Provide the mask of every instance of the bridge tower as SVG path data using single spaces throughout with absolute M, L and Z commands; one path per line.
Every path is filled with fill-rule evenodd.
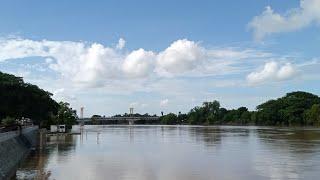
M 133 115 L 134 108 L 132 107 L 130 107 L 129 112 L 130 116 Z
M 84 107 L 81 107 L 80 110 L 80 118 L 83 119 L 84 117 Z M 84 124 L 84 122 L 81 122 L 81 126 L 85 125 Z
M 84 112 L 84 107 L 81 107 L 80 110 L 80 117 L 82 120 Z
M 129 110 L 129 116 L 132 117 L 133 116 L 133 112 L 134 108 L 132 107 L 130 107 Z M 128 119 L 129 125 L 133 125 L 134 124 L 134 120 Z

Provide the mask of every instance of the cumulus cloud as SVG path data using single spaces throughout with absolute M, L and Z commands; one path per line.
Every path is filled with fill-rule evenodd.
M 281 64 L 274 61 L 266 63 L 262 69 L 258 71 L 250 73 L 247 77 L 249 84 L 257 84 L 270 81 L 281 81 L 291 79 L 297 74 L 297 70 L 295 66 L 290 63 Z
M 160 103 L 160 107 L 166 107 L 168 105 L 169 101 L 168 99 L 163 99 L 165 100 L 161 100 Z
M 122 38 L 120 38 L 116 47 L 116 48 L 121 50 L 122 49 L 125 47 L 126 41 Z
M 186 39 L 182 39 L 173 42 L 169 47 L 162 51 L 158 53 L 155 72 L 156 72 L 161 76 L 170 76 L 168 77 L 177 76 L 191 76 L 195 77 L 212 75 L 231 74 L 241 70 L 240 66 L 235 66 L 238 64 L 245 63 L 245 60 L 266 58 L 272 56 L 272 54 L 249 49 L 241 50 L 233 48 L 207 48 L 203 47 L 200 43 L 192 41 Z
M 160 68 L 169 73 L 182 73 L 194 69 L 201 64 L 202 61 L 205 57 L 205 50 L 196 43 L 192 41 L 186 40 L 188 39 L 184 39 L 182 40 L 178 40 L 174 42 L 166 49 L 162 52 L 160 52 L 158 56 L 157 63 L 159 67 Z
M 146 51 L 143 49 L 138 49 L 140 50 L 136 50 L 130 53 L 125 59 L 122 66 L 123 70 L 126 74 L 129 77 L 134 78 L 145 77 L 152 72 L 154 63 L 155 55 L 152 51 Z
M 278 13 L 274 12 L 274 11 L 269 5 L 262 14 L 255 17 L 253 19 L 249 24 L 249 28 L 253 29 L 254 33 L 255 40 L 261 40 L 266 36 L 273 33 L 277 33 L 294 31 L 308 26 L 314 23 L 320 23 L 320 0 L 300 0 L 300 7 L 295 9 L 291 9 L 282 15 Z
M 12 39 L 0 39 L 0 62 L 6 60 L 33 57 L 43 57 L 44 61 L 43 66 L 46 66 L 61 76 L 61 79 L 69 81 L 73 84 L 88 87 L 97 87 L 108 86 L 108 84 L 113 84 L 127 80 L 133 81 L 134 79 L 149 80 L 159 77 L 174 76 L 205 76 L 212 75 L 231 74 L 242 70 L 246 67 L 238 64 L 243 64 L 247 61 L 270 57 L 270 54 L 249 49 L 244 50 L 231 48 L 204 48 L 200 43 L 184 39 L 175 41 L 162 51 L 156 52 L 143 49 L 142 48 L 128 52 L 117 50 L 124 47 L 125 41 L 120 39 L 117 47 L 108 47 L 99 43 L 95 43 L 66 41 L 55 41 L 43 40 L 37 41 L 28 39 L 16 38 Z
M 103 78 L 114 77 L 119 75 L 118 71 L 121 71 L 117 65 L 117 62 L 121 57 L 116 53 L 114 49 L 106 47 L 97 43 L 89 44 L 89 45 L 83 42 L 57 41 L 49 41 L 45 40 L 39 41 L 35 41 L 27 39 L 8 39 L 0 41 L 0 61 L 11 59 L 30 57 L 43 57 L 47 59 L 55 59 L 45 62 L 49 63 L 49 67 L 59 73 L 63 76 L 77 83 L 92 84 L 96 84 L 103 80 Z

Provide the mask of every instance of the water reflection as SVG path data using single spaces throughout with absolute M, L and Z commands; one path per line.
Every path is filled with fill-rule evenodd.
M 167 126 L 86 126 L 81 135 L 67 136 L 52 136 L 47 138 L 47 144 L 45 148 L 33 154 L 22 164 L 17 173 L 17 179 L 92 179 L 96 180 L 103 179 L 137 179 L 141 180 L 148 179 L 181 179 L 185 180 L 194 179 L 316 179 L 320 168 L 320 132 L 317 128 L 312 130 L 300 129 L 279 129 L 248 127 L 223 127 Z
M 33 151 L 21 165 L 17 172 L 16 179 L 50 179 L 51 173 L 51 169 L 46 169 L 47 165 L 53 161 L 61 162 L 65 162 L 75 150 L 76 142 L 76 137 L 68 135 L 61 135 L 57 136 L 46 136 L 46 147 L 38 149 L 37 151 Z
M 320 156 L 319 157 L 320 144 L 319 139 L 320 135 L 318 130 L 296 129 L 267 129 L 263 130 L 257 130 L 257 135 L 259 139 L 260 145 L 253 155 L 254 155 L 255 164 L 256 170 L 262 174 L 262 175 L 270 177 L 270 179 L 317 179 L 319 174 L 320 166 L 319 162 Z

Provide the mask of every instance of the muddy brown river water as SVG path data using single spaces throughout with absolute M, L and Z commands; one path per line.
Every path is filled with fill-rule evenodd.
M 83 133 L 78 135 L 48 136 L 45 148 L 32 153 L 20 166 L 17 172 L 16 179 L 45 179 L 68 180 L 180 180 L 234 179 L 238 180 L 283 179 L 320 179 L 320 129 L 247 127 L 219 126 L 208 127 L 186 126 L 85 126 Z

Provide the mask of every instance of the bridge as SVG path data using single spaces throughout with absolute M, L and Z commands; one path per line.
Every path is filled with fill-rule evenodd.
M 127 124 L 131 125 L 136 124 L 152 124 L 159 123 L 159 118 L 158 116 L 154 116 L 142 117 L 144 116 L 139 117 L 129 116 L 125 117 L 121 116 L 122 117 L 101 117 L 85 118 L 81 118 L 77 119 L 77 122 L 80 124 Z

